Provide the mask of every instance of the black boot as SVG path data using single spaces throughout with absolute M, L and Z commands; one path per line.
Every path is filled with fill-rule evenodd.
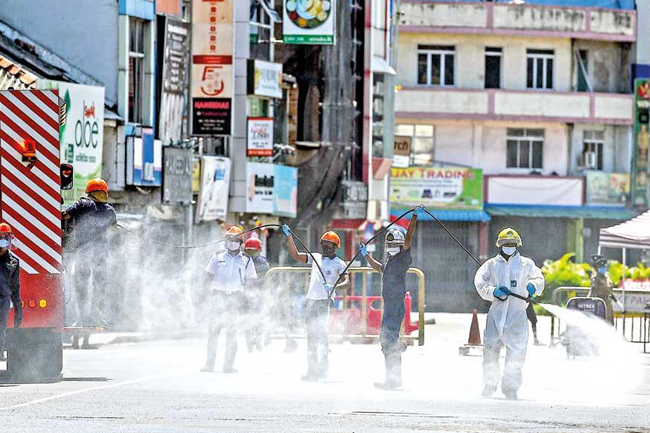
M 384 383 L 379 383 L 375 384 L 376 387 L 389 390 L 395 389 L 401 387 L 402 383 L 401 354 L 398 353 L 385 356 L 385 363 L 386 375 Z

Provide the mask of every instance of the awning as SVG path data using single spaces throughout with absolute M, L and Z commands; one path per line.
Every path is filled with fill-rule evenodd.
M 373 73 L 383 73 L 392 75 L 396 75 L 396 71 L 390 66 L 386 60 L 381 57 L 377 56 L 373 56 L 371 62 L 371 69 Z
M 449 210 L 427 209 L 441 221 L 473 222 L 486 222 L 491 220 L 491 216 L 483 210 Z M 407 208 L 391 208 L 391 217 L 394 218 L 398 217 L 408 210 Z M 433 221 L 433 219 L 426 213 L 418 218 L 418 221 Z M 406 218 L 410 218 L 409 214 Z
M 650 211 L 648 211 L 630 220 L 612 227 L 605 228 L 600 230 L 599 247 L 643 249 L 650 249 Z
M 527 217 L 550 218 L 574 218 L 597 219 L 610 219 L 625 220 L 635 217 L 638 213 L 626 208 L 601 206 L 550 206 L 486 204 L 485 209 L 491 216 L 512 216 Z

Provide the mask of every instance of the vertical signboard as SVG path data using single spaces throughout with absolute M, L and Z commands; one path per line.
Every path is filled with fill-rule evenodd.
M 227 135 L 231 134 L 232 112 L 232 106 L 234 89 L 233 44 L 233 6 L 234 0 L 192 0 L 192 23 L 191 106 L 192 110 L 191 121 L 193 135 Z
M 167 147 L 164 149 L 163 180 L 163 204 L 174 205 L 186 205 L 192 203 L 193 163 L 192 149 L 184 149 Z
M 634 144 L 632 164 L 631 195 L 631 202 L 633 206 L 648 207 L 648 154 L 650 146 L 650 84 L 648 79 L 635 79 L 634 132 Z
M 334 27 L 336 12 L 336 7 L 335 0 L 284 0 L 283 5 L 283 42 L 289 44 L 326 45 L 333 45 L 335 41 L 334 34 Z
M 247 189 L 246 212 L 270 214 L 295 218 L 297 211 L 297 199 L 298 169 L 296 168 L 266 163 L 247 163 Z
M 163 27 L 163 47 L 161 69 L 160 103 L 158 129 L 158 136 L 164 145 L 180 141 L 185 103 L 183 95 L 186 81 L 186 68 L 189 51 L 189 40 L 190 26 L 179 19 L 165 17 Z
M 127 185 L 157 187 L 162 186 L 162 143 L 154 138 L 153 128 L 143 128 L 141 137 L 127 136 Z
M 61 122 L 59 130 L 61 151 L 61 162 L 72 164 L 74 168 L 74 174 L 73 189 L 62 192 L 64 204 L 68 205 L 85 195 L 85 185 L 91 179 L 101 176 L 103 139 L 104 103 L 104 88 L 46 80 L 39 83 L 39 87 L 43 89 L 58 89 L 60 98 L 65 102 L 65 122 Z
M 230 172 L 231 172 L 231 160 L 228 158 L 209 156 L 203 156 L 201 160 L 200 189 L 198 205 L 198 211 L 196 215 L 197 222 L 206 221 L 225 220 L 228 208 Z
M 298 174 L 297 168 L 278 165 L 274 165 L 274 202 L 273 215 L 295 218 L 297 215 Z
M 273 156 L 273 118 L 257 117 L 251 117 L 248 119 L 247 144 L 247 156 Z
M 282 90 L 283 72 L 282 64 L 267 62 L 259 60 L 248 59 L 247 94 L 271 98 L 282 98 Z
M 411 143 L 412 137 L 408 136 L 394 136 L 394 143 L 393 167 L 404 168 L 409 167 L 410 163 Z

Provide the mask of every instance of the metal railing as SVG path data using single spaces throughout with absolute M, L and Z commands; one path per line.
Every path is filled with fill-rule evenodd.
M 361 285 L 361 334 L 346 334 L 339 336 L 347 339 L 360 338 L 366 340 L 373 340 L 379 337 L 368 335 L 368 274 L 379 273 L 370 267 L 352 267 L 347 270 L 350 275 L 350 282 L 352 289 L 355 285 L 353 275 L 361 274 L 362 278 Z M 419 346 L 424 345 L 425 339 L 424 331 L 425 329 L 425 320 L 424 316 L 425 308 L 425 275 L 419 268 L 410 268 L 406 273 L 417 276 L 418 280 L 418 336 L 403 335 L 402 338 L 410 341 L 417 341 Z M 311 273 L 311 267 L 305 266 L 298 267 L 275 267 L 270 269 L 266 275 L 268 282 L 275 274 L 290 273 Z M 351 299 L 355 296 L 343 296 L 342 309 L 345 310 L 350 309 Z M 383 298 L 381 304 L 381 311 L 383 314 Z M 410 310 L 405 313 L 410 315 Z

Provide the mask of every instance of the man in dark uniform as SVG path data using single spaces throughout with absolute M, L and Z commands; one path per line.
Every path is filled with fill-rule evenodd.
M 5 333 L 10 305 L 13 304 L 14 312 L 14 328 L 19 328 L 22 323 L 22 304 L 20 294 L 20 270 L 19 259 L 9 251 L 13 238 L 13 234 L 9 225 L 1 222 L 0 227 L 0 360 L 6 360 L 5 351 Z
M 612 292 L 612 282 L 607 274 L 608 270 L 608 263 L 606 258 L 601 255 L 594 255 L 592 258 L 592 265 L 595 270 L 593 273 L 591 280 L 591 289 L 588 296 L 598 298 L 604 301 L 606 308 L 606 321 L 613 325 L 614 321 L 614 314 L 612 300 L 615 299 Z
M 385 238 L 385 247 L 388 254 L 386 262 L 382 264 L 370 256 L 365 245 L 360 246 L 361 251 L 371 267 L 382 274 L 382 296 L 384 303 L 384 307 L 380 335 L 381 348 L 385 358 L 386 377 L 384 383 L 375 385 L 385 389 L 392 389 L 400 387 L 402 383 L 401 364 L 401 353 L 405 351 L 407 345 L 399 340 L 400 329 L 406 314 L 404 300 L 406 293 L 406 275 L 412 261 L 411 254 L 411 240 L 415 230 L 418 216 L 425 212 L 424 206 L 420 205 L 413 213 L 410 220 L 406 236 L 400 231 L 396 229 L 389 230 Z
M 107 283 L 108 229 L 117 225 L 117 220 L 114 208 L 108 202 L 108 188 L 106 183 L 103 179 L 98 178 L 88 181 L 85 191 L 88 197 L 83 197 L 64 211 L 62 216 L 63 220 L 72 220 L 72 239 L 70 243 L 74 254 L 75 269 L 74 278 L 75 293 L 78 297 L 79 319 L 76 326 L 93 326 L 104 325 L 103 313 L 105 288 Z M 90 334 L 86 333 L 82 347 L 84 349 L 92 348 L 89 343 Z M 79 337 L 75 336 L 73 340 L 73 347 L 78 348 Z M 89 303 L 89 294 L 92 287 L 92 299 Z
M 264 332 L 264 325 L 266 317 L 267 295 L 264 278 L 269 269 L 268 261 L 261 255 L 262 247 L 262 242 L 257 238 L 251 237 L 245 241 L 244 246 L 245 255 L 249 258 L 250 263 L 254 266 L 257 274 L 257 278 L 246 293 L 247 320 L 245 334 L 248 351 L 252 352 L 255 347 L 260 352 L 262 349 L 262 339 Z

